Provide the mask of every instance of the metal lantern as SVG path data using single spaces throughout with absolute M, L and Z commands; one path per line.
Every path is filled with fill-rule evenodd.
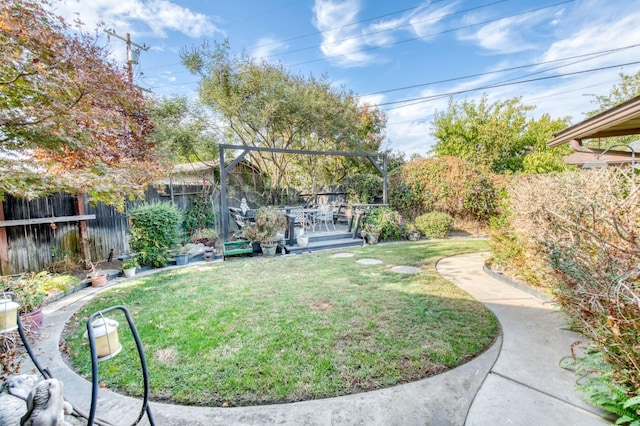
M 95 320 L 92 324 L 92 328 L 97 352 L 98 361 L 104 361 L 110 359 L 119 353 L 123 349 L 119 341 L 117 328 L 119 324 L 117 321 L 107 318 L 102 317 Z M 88 337 L 87 332 L 84 337 Z
M 17 323 L 18 311 L 20 305 L 9 298 L 2 298 L 0 301 L 0 333 L 12 331 L 17 329 L 18 327 Z

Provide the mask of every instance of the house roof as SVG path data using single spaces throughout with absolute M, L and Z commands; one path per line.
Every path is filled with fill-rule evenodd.
M 555 134 L 553 139 L 547 142 L 548 146 L 553 147 L 568 143 L 573 140 L 580 141 L 584 139 L 610 137 L 636 134 L 640 134 L 640 95 L 613 107 L 583 121 L 574 125 L 570 126 Z

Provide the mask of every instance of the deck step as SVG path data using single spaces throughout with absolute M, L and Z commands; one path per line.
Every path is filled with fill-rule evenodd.
M 341 236 L 336 238 L 328 239 L 324 238 L 312 240 L 312 236 L 307 246 L 303 247 L 296 245 L 285 245 L 287 252 L 294 254 L 304 253 L 318 251 L 322 250 L 337 249 L 362 246 L 364 241 L 361 239 L 353 239 L 349 234 L 347 238 Z

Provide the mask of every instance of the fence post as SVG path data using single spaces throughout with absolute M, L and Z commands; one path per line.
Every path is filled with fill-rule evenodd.
M 89 244 L 89 239 L 86 222 L 85 220 L 79 220 L 79 232 L 80 250 L 81 260 L 85 268 L 89 268 L 91 261 L 91 254 Z M 77 211 L 78 215 L 85 215 L 84 195 L 80 193 L 76 196 L 77 204 Z
M 7 238 L 6 229 L 3 225 L 0 229 L 0 275 L 9 275 L 11 274 L 8 256 L 8 243 Z M 0 221 L 4 221 L 4 204 L 0 200 Z

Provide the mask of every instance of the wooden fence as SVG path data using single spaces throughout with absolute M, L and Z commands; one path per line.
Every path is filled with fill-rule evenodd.
M 77 261 L 81 258 L 80 219 L 85 218 L 91 261 L 106 260 L 113 249 L 114 257 L 129 251 L 127 210 L 142 201 L 126 202 L 125 212 L 118 212 L 114 208 L 101 203 L 95 204 L 88 202 L 86 197 L 79 197 L 67 194 L 59 194 L 32 200 L 18 199 L 8 195 L 0 206 L 0 233 L 0 263 L 2 275 L 9 275 L 46 269 L 54 263 L 68 259 Z M 219 191 L 215 188 L 208 188 L 204 185 L 172 185 L 171 192 L 163 186 L 148 188 L 144 201 L 164 201 L 171 200 L 181 209 L 187 209 L 191 204 L 191 199 L 206 191 L 214 201 L 213 211 L 218 215 Z M 83 205 L 78 206 L 80 198 Z
M 2 275 L 10 275 L 50 268 L 54 263 L 69 260 L 78 262 L 82 257 L 82 250 L 80 238 L 80 219 L 85 218 L 88 240 L 88 252 L 93 262 L 107 259 L 112 249 L 115 256 L 130 251 L 128 236 L 128 223 L 126 211 L 142 201 L 138 200 L 127 202 L 124 212 L 118 212 L 114 208 L 101 203 L 95 204 L 88 202 L 86 197 L 79 197 L 67 194 L 59 194 L 32 200 L 18 199 L 8 195 L 0 205 L 0 269 Z M 192 198 L 205 193 L 212 197 L 214 213 L 218 219 L 217 228 L 220 232 L 219 189 L 208 184 L 183 184 L 179 183 L 148 188 L 144 201 L 173 201 L 178 208 L 185 210 L 190 207 Z M 343 202 L 345 198 L 344 187 L 325 187 L 312 194 L 301 194 L 308 204 Z M 228 203 L 230 207 L 238 207 L 241 197 L 256 198 L 250 186 L 234 185 L 230 190 Z M 79 207 L 79 198 L 82 203 Z

